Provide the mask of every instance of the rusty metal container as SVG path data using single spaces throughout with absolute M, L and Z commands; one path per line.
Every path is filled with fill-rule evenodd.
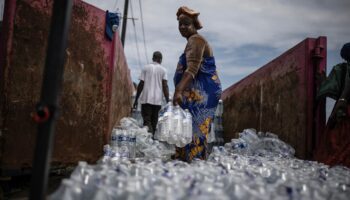
M 324 130 L 325 110 L 325 103 L 320 101 L 319 105 L 315 103 L 315 92 L 319 84 L 317 77 L 321 75 L 325 75 L 326 65 L 326 37 L 320 37 L 316 39 L 312 38 L 308 38 L 298 44 L 245 78 L 225 90 L 222 96 L 224 103 L 223 123 L 224 129 L 224 138 L 226 142 L 239 136 L 236 134 L 247 128 L 254 128 L 259 131 L 269 131 L 278 134 L 282 140 L 292 145 L 296 150 L 296 156 L 300 158 L 312 158 L 312 154 L 316 141 L 316 135 Z
M 65 66 L 63 88 L 60 101 L 61 111 L 56 126 L 54 149 L 52 160 L 53 166 L 76 164 L 80 160 L 94 162 L 101 156 L 103 145 L 107 143 L 113 125 L 130 112 L 132 85 L 130 74 L 118 33 L 115 34 L 113 41 L 109 41 L 105 36 L 105 12 L 84 2 L 76 0 L 74 1 Z M 0 43 L 1 50 L 0 71 L 1 110 L 0 121 L 0 167 L 3 175 L 10 170 L 21 170 L 31 168 L 37 129 L 36 123 L 32 120 L 30 115 L 39 99 L 42 81 L 42 75 L 44 66 L 52 6 L 52 1 L 36 0 L 25 0 L 21 1 L 5 1 L 4 17 Z

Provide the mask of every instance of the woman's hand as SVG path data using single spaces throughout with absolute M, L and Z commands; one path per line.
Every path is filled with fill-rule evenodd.
M 181 80 L 177 86 L 176 87 L 175 92 L 173 98 L 173 104 L 176 105 L 181 104 L 182 102 L 183 91 L 187 88 L 193 79 L 192 75 L 186 71 L 185 71 Z
M 173 103 L 174 105 L 178 105 L 182 103 L 182 91 L 176 90 L 175 91 L 173 98 Z

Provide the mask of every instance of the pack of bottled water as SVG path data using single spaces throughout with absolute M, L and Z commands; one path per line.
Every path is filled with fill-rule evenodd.
M 160 141 L 166 142 L 170 144 L 176 145 L 178 147 L 183 147 L 192 141 L 192 117 L 191 113 L 187 109 L 183 110 L 180 106 L 173 106 L 172 103 L 168 103 L 165 107 L 160 110 L 158 119 L 157 130 L 155 134 L 155 138 Z
M 293 157 L 295 152 L 294 148 L 289 145 L 278 138 L 276 134 L 268 132 L 265 133 L 261 132 L 256 133 L 256 129 L 246 129 L 239 133 L 239 138 L 232 139 L 230 143 L 226 143 L 225 146 L 226 150 L 235 153 L 250 155 L 264 155 L 271 154 L 278 155 L 286 157 Z
M 110 144 L 105 145 L 103 151 L 104 149 L 104 157 L 106 158 L 111 157 L 115 159 L 131 159 L 135 158 L 136 152 L 136 130 L 134 129 L 125 129 L 121 127 L 117 127 L 112 129 Z
M 241 137 L 227 144 L 234 144 L 242 150 L 250 149 L 252 144 L 259 145 L 248 153 L 244 153 L 222 146 L 214 146 L 208 160 L 194 160 L 190 163 L 183 162 L 178 160 L 170 160 L 165 162 L 161 158 L 141 157 L 131 161 L 127 159 L 121 159 L 116 162 L 101 162 L 95 165 L 90 165 L 85 162 L 79 162 L 77 166 L 68 179 L 64 179 L 58 189 L 50 196 L 50 200 L 96 200 L 105 199 L 109 200 L 120 199 L 148 200 L 159 199 L 217 199 L 221 200 L 236 199 L 242 200 L 251 199 L 267 200 L 274 199 L 286 199 L 290 200 L 309 199 L 327 199 L 348 200 L 350 195 L 350 169 L 343 166 L 336 166 L 332 167 L 314 161 L 302 160 L 292 157 L 283 156 L 283 152 L 278 145 L 267 142 L 261 143 L 258 139 L 278 139 L 275 134 L 259 133 L 257 139 L 254 135 L 254 130 L 249 129 L 242 132 Z M 261 154 L 255 154 L 259 146 L 266 152 Z M 267 153 L 270 149 L 274 152 Z M 278 151 L 272 148 L 277 147 Z
M 175 154 L 175 146 L 162 142 L 152 139 L 152 134 L 148 132 L 148 127 L 142 127 L 142 128 L 138 125 L 138 121 L 133 118 L 122 118 L 120 121 L 120 126 L 113 128 L 111 135 L 110 143 L 105 145 L 104 145 L 102 158 L 100 160 L 101 163 L 118 162 L 121 160 L 129 159 L 133 160 L 133 159 L 141 157 L 154 158 L 160 158 L 164 160 L 170 160 L 171 155 Z

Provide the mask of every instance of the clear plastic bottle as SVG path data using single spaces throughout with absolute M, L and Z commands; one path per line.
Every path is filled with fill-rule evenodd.
M 231 149 L 230 147 L 230 149 L 231 152 L 234 153 L 242 154 L 247 153 L 248 143 L 247 145 L 246 141 L 240 138 L 238 139 L 232 139 L 230 144 L 229 142 Z M 229 147 L 228 145 L 225 145 L 225 147 L 228 151 L 227 147 Z
M 164 130 L 163 132 L 164 126 L 164 113 L 162 113 L 160 112 L 159 114 L 157 126 L 156 131 L 154 137 L 156 139 L 160 141 L 164 141 Z
M 214 118 L 214 122 L 215 130 L 214 128 L 215 134 L 215 140 L 216 140 L 215 144 L 218 145 L 224 145 L 223 132 L 222 118 L 223 110 L 223 102 L 220 98 L 215 114 Z
M 112 134 L 115 136 L 112 136 L 117 138 L 117 139 L 113 144 L 111 141 L 111 148 L 112 150 L 110 156 L 113 159 L 111 160 L 116 160 L 120 158 L 121 154 L 120 156 L 120 145 L 123 138 L 122 134 L 123 132 L 123 131 L 122 127 L 116 127 L 115 129 L 114 127 Z
M 215 124 L 213 121 L 211 124 L 210 132 L 208 138 L 208 143 L 214 143 L 216 141 L 215 132 Z
M 110 144 L 112 147 L 117 147 L 118 145 L 118 136 L 117 134 L 118 130 L 117 128 L 113 128 L 112 130 Z
M 132 159 L 134 159 L 136 154 L 136 137 L 135 130 L 131 129 L 129 131 L 129 157 Z
M 121 158 L 129 158 L 130 151 L 129 150 L 129 138 L 128 133 L 124 130 L 121 129 L 120 131 L 121 133 L 118 138 L 119 145 L 118 150 L 120 151 L 118 151 Z
M 185 118 L 183 123 L 184 129 L 183 127 L 184 131 L 183 131 L 184 133 L 184 143 L 187 144 L 191 142 L 192 140 L 192 116 L 188 109 L 185 109 Z
M 82 190 L 76 182 L 72 180 L 68 179 L 63 179 L 59 188 L 52 194 L 51 195 L 49 199 L 52 200 L 71 200 L 82 199 Z
M 104 163 L 108 163 L 108 162 L 110 159 L 112 155 L 112 149 L 110 145 L 109 144 L 105 144 L 107 145 L 104 145 L 103 150 L 104 153 L 103 157 L 99 160 L 99 162 Z
M 181 109 L 179 105 L 177 105 L 174 109 L 173 125 L 173 130 L 170 139 L 169 143 L 172 144 L 177 144 L 179 140 L 180 139 L 183 132 L 183 117 Z
M 256 133 L 256 130 L 254 129 L 247 129 L 243 130 L 240 134 L 239 132 L 239 137 L 244 140 L 251 146 L 255 145 L 259 140 L 259 138 Z
M 170 101 L 166 107 L 166 110 L 163 117 L 163 122 L 162 133 L 161 133 L 163 137 L 164 141 L 169 141 L 169 137 L 171 134 L 172 129 L 173 131 L 173 123 L 172 125 L 173 117 L 173 106 L 171 102 Z
M 88 176 L 89 166 L 87 163 L 88 162 L 83 161 L 79 161 L 77 166 L 71 174 L 71 179 L 76 181 L 77 182 L 83 181 L 86 176 Z
M 216 140 L 218 140 L 217 144 L 219 145 L 223 145 L 224 144 L 223 135 L 222 117 L 220 116 L 215 116 L 216 121 L 215 130 L 216 136 L 218 139 Z
M 217 110 L 216 108 L 215 116 L 222 116 L 223 112 L 223 101 L 220 99 L 218 103 Z

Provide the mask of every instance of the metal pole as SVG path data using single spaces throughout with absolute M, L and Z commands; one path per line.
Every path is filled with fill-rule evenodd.
M 123 19 L 123 24 L 122 28 L 121 41 L 124 48 L 125 41 L 125 37 L 126 29 L 127 22 L 128 8 L 129 0 L 125 0 L 124 8 Z
M 45 200 L 51 159 L 52 148 L 52 144 L 54 136 L 55 121 L 57 117 L 58 109 L 58 98 L 60 93 L 63 80 L 65 57 L 65 52 L 67 44 L 68 32 L 70 22 L 73 0 L 55 0 L 54 2 L 47 50 L 46 61 L 44 70 L 42 87 L 40 103 L 38 105 L 36 109 L 36 118 L 38 123 L 38 129 L 36 142 L 36 146 L 33 163 L 33 171 L 31 181 L 30 200 Z

